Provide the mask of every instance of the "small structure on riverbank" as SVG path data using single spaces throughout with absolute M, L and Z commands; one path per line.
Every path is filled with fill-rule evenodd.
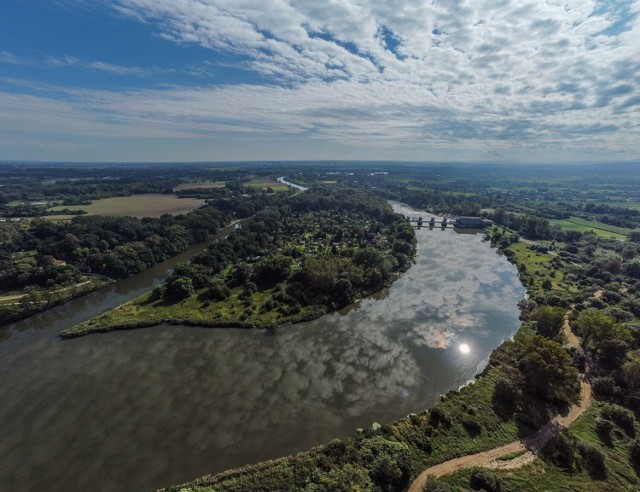
M 467 228 L 481 228 L 493 225 L 493 221 L 480 217 L 460 216 L 455 219 L 454 227 Z

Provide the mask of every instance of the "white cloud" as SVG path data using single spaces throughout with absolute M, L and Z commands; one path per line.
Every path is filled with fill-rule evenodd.
M 74 110 L 102 125 L 105 116 L 121 123 L 112 127 L 116 135 L 131 127 L 151 133 L 160 127 L 166 132 L 193 137 L 228 135 L 298 136 L 354 148 L 379 149 L 386 157 L 396 149 L 408 152 L 412 158 L 438 156 L 433 149 L 458 153 L 451 159 L 487 155 L 496 149 L 507 158 L 542 159 L 553 156 L 563 159 L 602 158 L 610 153 L 638 159 L 640 135 L 637 98 L 640 94 L 640 1 L 631 2 L 625 10 L 600 1 L 457 0 L 444 2 L 351 0 L 314 2 L 295 0 L 119 0 L 112 6 L 124 15 L 150 24 L 162 38 L 187 45 L 196 44 L 215 50 L 240 54 L 246 67 L 272 80 L 270 85 L 178 87 L 121 92 L 73 91 L 73 97 L 65 102 L 71 120 Z M 104 62 L 84 62 L 66 57 L 55 61 L 129 75 L 141 73 L 144 69 L 117 66 Z M 382 36 L 386 29 L 399 44 L 390 50 Z M 12 54 L 3 53 L 0 60 L 8 61 Z M 42 95 L 42 105 L 52 96 Z

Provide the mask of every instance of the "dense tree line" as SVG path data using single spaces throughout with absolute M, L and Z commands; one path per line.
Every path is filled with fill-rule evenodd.
M 80 271 L 103 274 L 115 278 L 121 278 L 141 271 L 155 264 L 184 251 L 191 245 L 205 240 L 235 218 L 245 218 L 267 204 L 270 199 L 265 193 L 255 192 L 249 196 L 235 196 L 227 201 L 223 210 L 219 210 L 214 203 L 184 215 L 173 216 L 166 214 L 158 218 L 112 217 L 102 216 L 80 216 L 69 222 L 53 222 L 41 219 L 31 221 L 27 228 L 23 229 L 11 223 L 2 223 L 1 228 L 8 239 L 0 243 L 0 270 L 5 288 L 20 288 L 33 284 L 42 284 L 36 279 L 42 276 L 41 264 L 51 258 L 72 265 Z M 14 254 L 20 251 L 35 251 L 37 259 L 35 264 L 15 262 Z M 266 198 L 260 199 L 263 194 Z
M 216 301 L 229 297 L 232 289 L 242 288 L 242 295 L 249 299 L 256 290 L 274 289 L 273 294 L 262 308 L 265 312 L 276 309 L 283 315 L 297 314 L 303 306 L 323 306 L 331 310 L 350 304 L 357 298 L 373 293 L 388 285 L 395 274 L 408 268 L 415 252 L 415 237 L 413 229 L 407 221 L 393 212 L 387 202 L 373 195 L 340 188 L 318 188 L 293 197 L 278 207 L 267 207 L 241 228 L 234 231 L 225 240 L 217 241 L 188 264 L 178 267 L 168 279 L 164 287 L 158 289 L 158 295 L 177 300 L 191 296 L 198 290 L 205 289 L 210 299 Z

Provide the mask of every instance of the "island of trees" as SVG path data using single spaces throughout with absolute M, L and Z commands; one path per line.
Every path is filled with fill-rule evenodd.
M 394 213 L 386 201 L 374 195 L 341 188 L 326 188 L 318 187 L 283 200 L 281 205 L 266 207 L 240 225 L 225 238 L 215 242 L 189 262 L 178 266 L 165 282 L 146 295 L 63 332 L 63 337 L 166 323 L 208 326 L 251 327 L 272 328 L 280 324 L 297 322 L 316 318 L 324 313 L 344 307 L 363 297 L 382 290 L 411 265 L 415 253 L 416 243 L 414 230 L 406 219 Z

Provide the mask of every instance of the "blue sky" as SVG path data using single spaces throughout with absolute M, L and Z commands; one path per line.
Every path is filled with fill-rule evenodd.
M 0 160 L 169 161 L 319 159 L 563 162 L 640 160 L 640 0 L 606 1 L 574 0 L 402 0 L 14 0 L 4 3 L 0 17 Z

